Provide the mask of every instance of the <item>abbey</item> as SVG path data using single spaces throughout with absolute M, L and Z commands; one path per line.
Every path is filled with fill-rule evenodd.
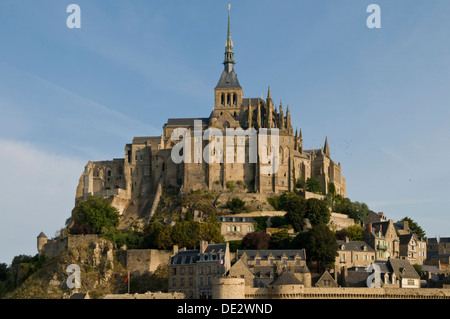
M 208 117 L 186 118 L 169 118 L 163 126 L 163 134 L 159 136 L 134 137 L 131 144 L 125 145 L 124 158 L 103 161 L 89 162 L 79 181 L 76 193 L 76 202 L 92 194 L 113 198 L 113 204 L 123 213 L 132 211 L 142 216 L 150 214 L 157 204 L 162 190 L 169 186 L 179 187 L 182 193 L 200 189 L 217 192 L 227 191 L 227 183 L 232 182 L 244 185 L 247 192 L 274 194 L 293 190 L 295 182 L 313 177 L 321 182 L 323 195 L 328 192 L 329 185 L 333 184 L 337 194 L 346 196 L 346 182 L 341 173 L 341 165 L 331 160 L 329 143 L 326 138 L 322 148 L 307 150 L 303 148 L 302 131 L 293 127 L 289 106 L 284 110 L 282 103 L 275 104 L 268 88 L 266 98 L 259 97 L 255 98 L 245 97 L 234 68 L 235 64 L 233 45 L 230 28 L 230 16 L 228 12 L 228 27 L 223 71 L 214 90 L 214 109 Z M 249 136 L 235 136 L 233 143 L 246 147 L 245 161 L 229 162 L 225 161 L 213 163 L 197 160 L 208 142 L 201 137 L 194 136 L 194 124 L 205 130 L 213 128 L 224 132 L 218 137 L 211 136 L 225 143 L 225 129 L 254 129 L 258 135 L 265 130 L 278 129 L 278 144 L 276 150 L 268 144 L 267 149 L 262 150 L 269 153 L 278 152 L 278 170 L 273 174 L 264 172 L 264 164 L 258 156 L 256 162 L 249 161 Z M 171 158 L 172 149 L 178 142 L 171 138 L 173 131 L 181 128 L 192 132 L 192 160 L 175 163 Z M 213 150 L 221 156 L 225 156 L 224 149 Z M 196 149 L 193 143 L 201 143 L 202 149 Z M 258 147 L 260 153 L 263 146 L 258 137 Z M 231 149 L 236 155 L 238 151 L 236 147 Z

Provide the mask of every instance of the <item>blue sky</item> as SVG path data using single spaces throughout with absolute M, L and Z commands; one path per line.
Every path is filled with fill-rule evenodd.
M 50 238 L 63 226 L 73 207 L 76 185 L 87 161 L 122 158 L 124 147 L 135 136 L 160 135 L 167 117 L 209 117 L 213 105 L 213 90 L 222 71 L 227 19 L 227 1 L 64 0 L 1 0 L 0 5 L 0 166 L 2 180 L 0 187 L 0 262 L 10 263 L 15 254 L 36 254 L 36 236 L 43 230 Z M 406 216 L 411 217 L 423 227 L 429 237 L 450 235 L 449 201 L 450 179 L 450 128 L 447 122 L 450 117 L 450 26 L 448 22 L 449 0 L 410 1 L 352 0 L 286 1 L 246 0 L 231 2 L 232 35 L 238 77 L 246 97 L 265 97 L 269 84 L 273 100 L 290 106 L 293 126 L 302 130 L 305 148 L 321 148 L 327 135 L 333 159 L 341 164 L 347 183 L 347 196 L 354 201 L 366 202 L 372 210 L 384 212 L 387 217 L 396 221 Z M 72 2 L 81 7 L 81 29 L 68 29 L 66 8 Z M 366 8 L 373 2 L 381 7 L 381 29 L 368 29 Z

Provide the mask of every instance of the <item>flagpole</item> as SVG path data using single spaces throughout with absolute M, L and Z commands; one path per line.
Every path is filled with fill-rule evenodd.
M 127 279 L 128 277 L 127 283 L 128 281 L 128 294 L 130 294 L 130 271 L 128 271 L 128 276 Z

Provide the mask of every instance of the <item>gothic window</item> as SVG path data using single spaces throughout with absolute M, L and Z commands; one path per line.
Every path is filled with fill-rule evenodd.
M 120 166 L 118 169 L 118 174 L 121 175 L 123 174 L 123 168 Z
M 107 174 L 108 177 L 112 176 L 111 175 L 111 170 L 108 169 Z
M 224 105 L 225 103 L 225 96 L 222 92 L 221 97 L 221 104 Z
M 231 97 L 229 93 L 227 95 L 227 104 L 230 105 L 231 103 Z
M 233 95 L 233 104 L 236 105 L 237 103 L 237 96 L 235 92 Z

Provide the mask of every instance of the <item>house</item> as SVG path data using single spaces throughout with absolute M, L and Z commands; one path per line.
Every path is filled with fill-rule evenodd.
M 407 259 L 411 264 L 415 264 L 422 265 L 426 259 L 427 253 L 426 245 L 426 241 L 418 238 L 418 236 L 412 233 L 409 234 L 399 235 L 399 257 L 402 258 Z
M 306 257 L 304 249 L 299 250 L 238 250 L 236 253 L 236 263 L 230 269 L 227 275 L 230 278 L 245 278 L 245 286 L 254 287 L 268 287 L 274 280 L 278 276 L 285 270 L 290 272 L 294 276 L 306 287 L 311 287 L 311 274 L 306 264 Z
M 219 216 L 219 222 L 221 225 L 221 233 L 225 240 L 226 241 L 238 240 L 242 240 L 245 235 L 251 232 L 255 232 L 255 227 L 256 221 L 250 217 L 234 216 Z
M 390 221 L 382 222 L 370 223 L 366 224 L 365 230 L 363 233 L 365 243 L 366 242 L 373 248 L 375 249 L 375 260 L 386 260 L 389 258 L 399 258 L 399 239 L 395 228 L 392 220 L 388 220 Z
M 355 267 L 351 269 L 344 268 L 342 275 L 342 287 L 368 287 L 368 282 L 375 282 L 376 276 L 379 276 L 379 283 L 381 288 L 420 288 L 420 276 L 411 264 L 406 259 L 390 258 L 385 261 L 378 260 L 373 263 L 375 271 L 370 267 Z
M 220 277 L 229 270 L 231 264 L 229 247 L 228 243 L 214 244 L 210 244 L 206 241 L 201 241 L 199 249 L 189 250 L 181 249 L 171 256 L 168 267 L 168 289 L 169 293 L 181 292 L 185 294 L 186 298 L 203 299 L 211 298 L 212 292 L 212 279 L 216 277 Z

